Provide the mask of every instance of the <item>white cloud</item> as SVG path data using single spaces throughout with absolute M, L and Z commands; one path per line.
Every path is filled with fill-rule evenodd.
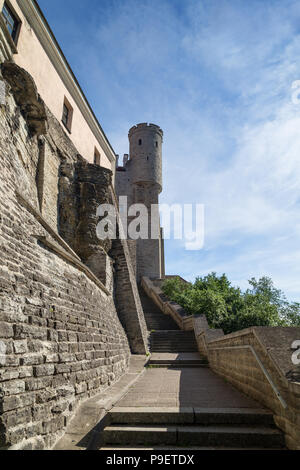
M 205 203 L 206 239 L 204 250 L 190 253 L 185 251 L 184 243 L 166 242 L 167 270 L 191 278 L 210 271 L 225 272 L 243 288 L 251 276 L 269 275 L 291 298 L 300 299 L 299 279 L 300 195 L 300 107 L 291 102 L 291 84 L 300 78 L 300 3 L 295 0 L 211 0 L 207 1 L 183 0 L 116 0 L 98 3 L 83 35 L 79 38 L 75 24 L 71 23 L 72 63 L 114 148 L 120 154 L 128 152 L 127 130 L 138 122 L 157 122 L 165 131 L 163 160 L 164 182 L 163 203 Z

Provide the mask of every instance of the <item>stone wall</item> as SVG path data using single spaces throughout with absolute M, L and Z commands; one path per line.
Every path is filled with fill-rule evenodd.
M 11 447 L 28 449 L 51 448 L 62 434 L 79 401 L 101 392 L 123 375 L 128 368 L 130 353 L 127 337 L 121 324 L 112 295 L 99 279 L 82 262 L 79 256 L 59 235 L 59 216 L 58 205 L 60 169 L 62 165 L 82 165 L 83 161 L 59 124 L 45 107 L 48 132 L 43 136 L 29 124 L 28 115 L 20 104 L 16 104 L 13 85 L 7 83 L 6 105 L 0 108 L 1 117 L 0 122 L 0 285 L 0 447 L 5 448 Z
M 164 256 L 162 243 L 159 212 L 157 208 L 159 201 L 159 195 L 162 190 L 162 152 L 163 132 L 158 125 L 144 123 L 133 127 L 129 132 L 130 154 L 130 158 L 124 157 L 124 167 L 117 167 L 116 176 L 116 192 L 118 197 L 123 196 L 128 196 L 127 204 L 128 208 L 133 204 L 142 204 L 148 209 L 148 239 L 143 238 L 136 241 L 136 275 L 139 283 L 144 275 L 152 279 L 164 276 Z M 129 217 L 129 226 L 134 217 Z
M 169 301 L 160 288 L 162 280 L 152 281 L 147 278 L 143 278 L 142 285 L 149 297 L 153 299 L 163 313 L 170 314 L 182 329 L 189 328 L 191 324 L 194 330 L 200 354 L 207 358 L 211 369 L 244 393 L 255 399 L 259 403 L 273 411 L 275 423 L 285 434 L 286 444 L 289 449 L 300 450 L 300 366 L 293 366 L 292 359 L 293 351 L 291 347 L 294 341 L 300 339 L 300 328 L 253 327 L 246 330 L 226 335 L 219 329 L 210 329 L 205 315 L 189 316 L 183 314 L 183 310 L 180 306 Z
M 136 282 L 135 268 L 134 241 L 129 241 L 124 239 L 124 233 L 121 223 L 118 228 L 121 236 L 120 239 L 114 240 L 110 254 L 115 261 L 115 299 L 117 308 L 121 322 L 127 334 L 132 353 L 137 354 L 148 354 L 148 332 Z M 112 198 L 115 203 L 117 209 L 116 195 L 112 189 Z
M 209 362 L 210 366 L 213 370 L 240 390 L 273 411 L 276 425 L 285 433 L 286 442 L 288 449 L 300 450 L 300 381 L 287 379 L 294 368 L 291 358 L 293 352 L 291 348 L 293 341 L 300 338 L 300 328 L 287 328 L 255 327 L 215 339 L 209 337 L 204 333 Z

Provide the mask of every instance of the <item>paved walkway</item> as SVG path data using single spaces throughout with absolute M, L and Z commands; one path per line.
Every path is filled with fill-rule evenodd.
M 208 368 L 153 368 L 149 368 L 143 375 L 117 404 L 116 407 L 169 407 L 232 408 L 262 408 L 259 404 L 238 391 L 215 374 Z
M 151 356 L 151 360 L 166 360 L 163 362 L 169 361 L 173 361 L 175 360 L 180 362 L 181 361 L 196 361 L 200 359 L 201 357 L 199 353 L 197 352 L 174 353 L 162 353 L 156 352 L 158 353 L 152 353 Z

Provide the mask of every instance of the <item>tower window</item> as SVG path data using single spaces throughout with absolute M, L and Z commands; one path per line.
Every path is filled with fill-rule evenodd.
M 139 146 L 143 145 L 142 144 L 142 139 L 139 139 Z
M 158 147 L 158 142 L 156 140 L 156 147 Z
M 2 11 L 2 15 L 7 28 L 13 40 L 16 41 L 18 35 L 19 29 L 19 27 L 21 23 L 17 17 L 13 12 L 6 2 L 5 1 L 3 7 Z
M 94 155 L 94 163 L 95 165 L 99 165 L 100 166 L 101 157 L 100 153 L 95 146 Z
M 67 130 L 71 133 L 72 122 L 73 114 L 73 109 L 65 96 L 63 107 L 63 110 L 62 121 Z

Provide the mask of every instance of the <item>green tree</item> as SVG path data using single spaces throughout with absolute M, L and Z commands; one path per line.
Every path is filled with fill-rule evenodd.
M 204 277 L 197 277 L 194 283 L 184 283 L 178 278 L 166 279 L 162 289 L 166 296 L 179 304 L 190 314 L 205 314 L 211 328 L 222 328 L 226 334 L 253 326 L 300 326 L 300 303 L 289 304 L 282 291 L 276 289 L 271 278 L 263 277 L 258 280 L 254 278 L 249 280 L 250 288 L 243 294 L 240 288 L 232 286 L 226 275 L 218 276 L 213 272 Z

